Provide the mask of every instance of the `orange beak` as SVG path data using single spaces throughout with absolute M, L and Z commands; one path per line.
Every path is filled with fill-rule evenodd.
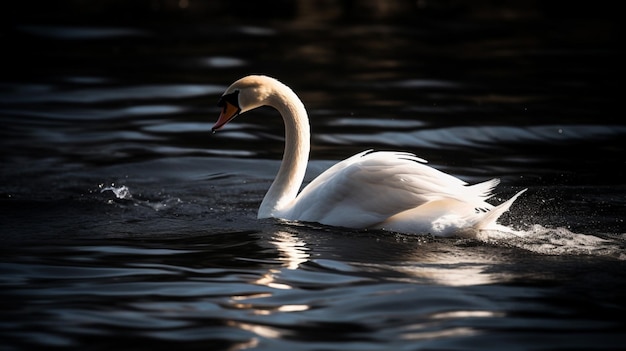
M 225 102 L 219 117 L 217 121 L 213 127 L 212 126 L 212 131 L 215 132 L 221 128 L 231 120 L 237 116 L 238 116 L 241 110 L 240 108 L 228 102 Z

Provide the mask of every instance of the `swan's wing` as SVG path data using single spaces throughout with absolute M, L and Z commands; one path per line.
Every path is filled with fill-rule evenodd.
M 470 186 L 464 181 L 425 165 L 425 161 L 409 153 L 383 151 L 377 152 L 365 151 L 334 165 L 305 187 L 283 216 L 288 219 L 316 222 L 325 224 L 352 227 L 367 227 L 380 222 L 396 214 L 432 201 L 451 199 L 469 203 L 479 207 L 491 207 L 483 201 L 491 195 L 491 190 L 499 183 L 497 179 Z

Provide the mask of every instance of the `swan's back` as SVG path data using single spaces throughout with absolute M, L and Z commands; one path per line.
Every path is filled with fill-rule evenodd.
M 355 228 L 381 227 L 385 222 L 389 228 L 393 218 L 397 221 L 409 221 L 416 225 L 410 232 L 431 232 L 435 229 L 430 224 L 433 216 L 452 215 L 462 218 L 464 226 L 479 221 L 477 217 L 491 210 L 493 206 L 485 202 L 499 181 L 495 179 L 474 185 L 470 185 L 459 179 L 428 166 L 425 161 L 409 153 L 384 151 L 378 152 L 365 151 L 336 164 L 307 185 L 289 207 L 278 215 L 282 218 Z M 399 216 L 408 211 L 412 212 L 414 220 Z

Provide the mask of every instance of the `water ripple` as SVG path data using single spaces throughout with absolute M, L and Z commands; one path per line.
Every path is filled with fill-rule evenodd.
M 58 26 L 48 26 L 38 25 L 36 26 L 20 26 L 18 29 L 30 34 L 49 38 L 65 40 L 84 40 L 107 39 L 126 37 L 144 37 L 150 35 L 148 31 L 132 28 L 110 27 L 80 27 Z
M 47 103 L 51 102 L 70 103 L 95 103 L 121 101 L 127 101 L 130 99 L 146 100 L 163 99 L 177 99 L 194 97 L 215 94 L 221 94 L 226 87 L 218 85 L 182 84 L 164 84 L 162 85 L 142 85 L 115 87 L 106 88 L 104 87 L 82 87 L 81 89 L 67 90 L 55 89 L 51 87 L 44 87 L 40 88 L 38 93 L 24 93 L 24 90 L 35 89 L 32 87 L 15 87 L 13 91 L 0 96 L 0 103 L 6 104 L 33 103 Z
M 463 126 L 411 131 L 389 131 L 377 133 L 366 133 L 362 134 L 352 133 L 332 134 L 328 133 L 317 135 L 320 140 L 328 143 L 349 145 L 354 144 L 374 144 L 409 147 L 446 148 L 473 147 L 491 147 L 495 145 L 509 143 L 558 143 L 576 140 L 586 141 L 616 137 L 626 134 L 626 126 L 618 125 L 540 125 L 538 126 L 517 127 L 503 126 L 483 126 L 477 127 Z

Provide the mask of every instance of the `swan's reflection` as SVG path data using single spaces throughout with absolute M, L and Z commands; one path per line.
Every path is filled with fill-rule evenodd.
M 359 264 L 371 270 L 392 271 L 399 274 L 392 279 L 404 282 L 413 282 L 422 284 L 446 286 L 472 286 L 493 284 L 509 282 L 515 278 L 510 270 L 496 268 L 506 264 L 499 250 L 491 250 L 487 247 L 479 245 L 473 246 L 465 246 L 462 241 L 456 244 L 452 244 L 452 240 L 436 241 L 418 245 L 393 258 L 390 262 L 364 263 Z
M 328 260 L 321 256 L 315 260 L 316 265 L 321 265 L 344 276 L 348 269 L 351 275 L 368 276 L 375 272 L 382 273 L 390 279 L 402 282 L 435 284 L 445 286 L 467 286 L 491 284 L 505 282 L 516 278 L 502 270 L 493 270 L 494 266 L 499 266 L 503 264 L 502 258 L 495 252 L 484 250 L 479 246 L 472 248 L 452 245 L 448 242 L 430 242 L 426 240 L 403 237 L 383 242 L 369 236 L 363 237 L 356 241 L 351 237 L 325 235 L 316 237 L 313 247 L 306 243 L 307 233 L 276 231 L 267 242 L 278 251 L 277 260 L 281 262 L 282 267 L 269 269 L 263 276 L 256 280 L 257 284 L 279 289 L 293 289 L 285 270 L 296 270 L 304 263 L 311 259 L 311 250 L 321 243 L 326 249 L 333 248 L 333 252 L 344 259 L 340 266 L 335 260 Z
M 297 269 L 301 264 L 309 260 L 310 256 L 305 242 L 300 239 L 294 234 L 284 231 L 277 231 L 269 241 L 278 251 L 280 255 L 278 259 L 286 269 L 293 270 Z M 276 282 L 276 275 L 280 274 L 281 269 L 271 269 L 255 282 L 255 283 L 278 289 L 291 289 L 292 287 L 287 284 Z
M 495 273 L 488 272 L 493 262 L 486 263 L 467 262 L 428 263 L 417 263 L 386 265 L 377 265 L 377 268 L 383 270 L 391 270 L 403 274 L 394 280 L 405 282 L 412 282 L 433 284 L 445 286 L 468 286 L 492 284 L 512 279 L 513 277 Z
M 310 255 L 308 254 L 306 244 L 295 235 L 285 231 L 276 231 L 268 242 L 278 250 L 279 255 L 278 260 L 283 263 L 281 268 L 272 268 L 268 270 L 259 278 L 253 283 L 279 290 L 292 290 L 294 287 L 286 283 L 279 281 L 285 270 L 296 270 L 300 264 L 308 261 Z M 279 298 L 280 292 L 273 292 L 271 293 L 265 293 L 241 296 L 231 296 L 230 308 L 234 308 L 251 311 L 254 315 L 261 316 L 279 313 L 301 312 L 310 309 L 310 306 L 306 304 L 286 304 Z M 281 336 L 283 332 L 279 329 L 269 326 L 250 323 L 246 323 L 239 321 L 231 321 L 231 326 L 255 333 L 260 336 L 270 338 L 277 338 Z
M 270 242 L 275 246 L 281 254 L 280 260 L 284 262 L 284 266 L 288 269 L 297 269 L 301 263 L 308 261 L 310 256 L 308 252 L 310 250 L 306 247 L 306 243 L 293 234 L 285 231 L 277 231 Z
M 253 334 L 249 345 L 254 345 L 261 339 L 281 339 L 291 337 L 296 333 L 288 323 L 268 323 L 266 317 L 279 315 L 282 321 L 293 321 L 309 311 L 319 311 L 327 308 L 330 314 L 340 301 L 351 298 L 340 295 L 347 292 L 359 294 L 354 305 L 346 304 L 344 311 L 360 311 L 387 306 L 388 301 L 421 301 L 425 304 L 448 299 L 452 305 L 443 311 L 434 311 L 418 321 L 410 324 L 402 333 L 402 338 L 410 340 L 424 340 L 448 337 L 470 336 L 480 331 L 464 326 L 450 329 L 441 327 L 458 319 L 497 318 L 503 315 L 489 309 L 489 304 L 481 305 L 481 297 L 476 308 L 467 308 L 469 290 L 444 288 L 449 287 L 484 285 L 504 282 L 512 279 L 511 274 L 493 268 L 502 264 L 502 256 L 486 248 L 449 240 L 431 240 L 409 236 L 386 236 L 382 238 L 376 235 L 344 235 L 300 228 L 292 231 L 280 230 L 261 234 L 260 246 L 264 249 L 271 247 L 273 264 L 254 279 L 253 283 L 263 287 L 263 292 L 231 297 L 228 307 L 246 313 L 231 320 L 228 325 Z M 312 285 L 324 293 L 339 294 L 340 298 L 317 299 L 301 292 Z M 387 313 L 395 313 L 402 319 L 403 311 L 392 308 Z M 417 299 L 414 294 L 422 296 Z

